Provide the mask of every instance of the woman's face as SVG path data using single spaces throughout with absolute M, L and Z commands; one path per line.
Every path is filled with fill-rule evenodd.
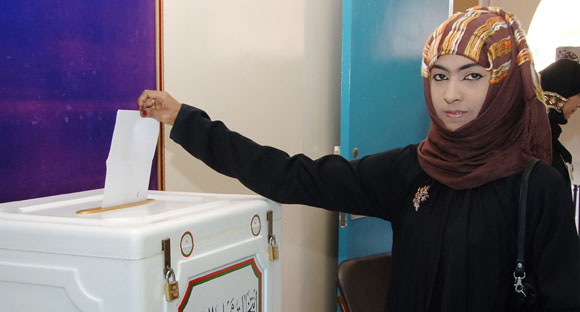
M 448 130 L 454 131 L 475 119 L 478 115 L 484 102 L 489 86 L 489 73 L 481 66 L 469 59 L 465 57 L 457 55 L 446 55 L 438 58 L 431 70 L 430 80 L 431 98 L 436 114 L 442 121 Z

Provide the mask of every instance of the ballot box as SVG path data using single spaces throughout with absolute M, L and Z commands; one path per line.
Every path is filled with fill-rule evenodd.
M 207 312 L 244 311 L 281 311 L 281 213 L 279 204 L 258 196 L 149 191 L 146 202 L 100 209 L 103 189 L 82 192 L 8 203 L 0 204 L 0 311 L 85 311 L 132 311 L 137 312 L 184 311 Z

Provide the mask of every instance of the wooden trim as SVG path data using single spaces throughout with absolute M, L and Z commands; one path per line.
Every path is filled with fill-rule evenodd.
M 164 89 L 164 64 L 163 59 L 164 55 L 163 50 L 163 0 L 156 0 L 156 12 L 155 16 L 156 22 L 156 67 L 157 77 L 156 86 L 158 90 L 163 91 Z M 164 146 L 165 137 L 164 124 L 160 123 L 159 137 L 157 147 L 157 190 L 165 190 L 165 159 Z

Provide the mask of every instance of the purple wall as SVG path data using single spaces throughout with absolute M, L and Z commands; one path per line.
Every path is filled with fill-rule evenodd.
M 37 0 L 33 1 L 1 1 L 0 6 L 0 202 L 5 202 L 105 187 L 106 163 L 117 109 L 135 109 L 137 97 L 144 88 L 156 89 L 155 34 L 155 2 L 139 0 L 120 1 L 116 0 Z M 157 188 L 157 170 L 154 166 L 151 188 Z

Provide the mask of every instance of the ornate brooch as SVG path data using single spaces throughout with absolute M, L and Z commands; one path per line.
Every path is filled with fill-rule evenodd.
M 430 187 L 430 185 L 426 185 L 428 186 L 419 187 L 415 195 L 413 200 L 413 204 L 415 208 L 416 211 L 418 211 L 420 204 L 421 203 L 427 200 L 429 197 L 428 191 Z

